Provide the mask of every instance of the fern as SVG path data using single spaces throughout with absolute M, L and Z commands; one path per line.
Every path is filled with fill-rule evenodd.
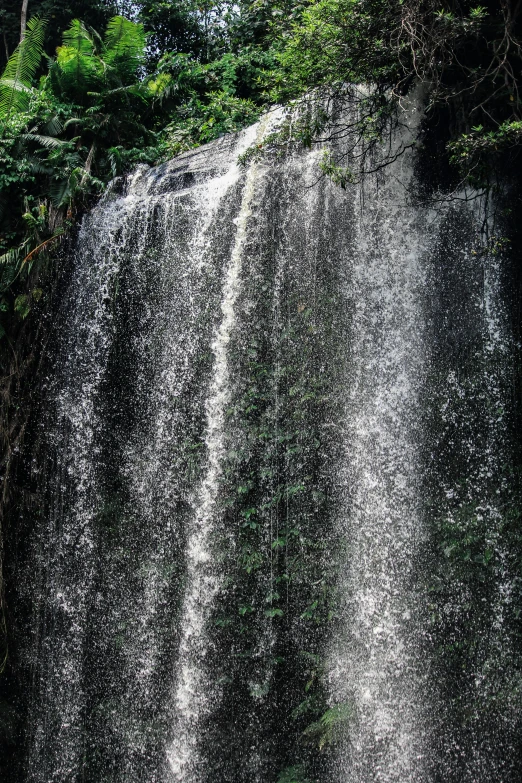
M 37 142 L 40 146 L 49 149 L 53 149 L 60 148 L 67 144 L 67 141 L 58 139 L 52 136 L 47 136 L 31 132 L 29 133 L 20 134 L 20 138 L 24 140 Z
M 43 129 L 46 135 L 55 137 L 59 135 L 63 130 L 63 126 L 61 122 L 57 116 L 55 116 L 50 119 L 43 125 Z
M 100 74 L 99 62 L 95 55 L 95 48 L 93 40 L 83 23 L 76 18 L 71 24 L 70 28 L 63 33 L 63 45 L 57 48 L 57 64 L 61 74 L 65 77 L 67 86 L 76 90 L 93 82 Z
M 303 738 L 313 744 L 317 744 L 317 746 L 320 751 L 328 746 L 337 744 L 342 739 L 345 734 L 347 726 L 354 716 L 354 709 L 352 704 L 348 703 L 339 703 L 326 711 L 318 720 L 307 727 L 303 733 Z
M 23 111 L 27 110 L 32 92 L 31 85 L 41 60 L 43 49 L 46 21 L 36 16 L 29 20 L 24 37 L 9 59 L 0 80 L 0 118 L 6 125 L 13 111 Z
M 122 168 L 122 162 L 121 147 L 112 147 L 107 150 L 108 158 L 110 165 L 113 178 L 116 177 Z
M 8 266 L 13 267 L 17 265 L 21 257 L 23 246 L 9 249 L 6 253 L 0 255 L 0 266 Z
M 109 21 L 104 40 L 105 49 L 104 59 L 107 64 L 112 67 L 119 78 L 124 82 L 134 79 L 139 68 L 143 64 L 146 42 L 146 37 L 143 26 L 130 21 L 121 16 L 115 16 Z
M 51 201 L 56 208 L 60 208 L 69 203 L 72 196 L 72 192 L 68 178 L 50 184 L 49 190 L 49 194 Z
M 52 174 L 53 169 L 50 165 L 40 158 L 33 155 L 25 155 L 24 158 L 29 171 L 33 174 Z
M 33 89 L 20 82 L 15 79 L 3 76 L 0 81 L 0 87 L 9 90 L 13 90 L 22 94 L 17 98 L 27 103 L 33 94 Z M 20 109 L 23 110 L 25 106 Z
M 81 125 L 85 124 L 85 119 L 81 117 L 70 117 L 64 124 L 64 129 L 68 128 L 71 125 L 77 125 L 81 126 Z

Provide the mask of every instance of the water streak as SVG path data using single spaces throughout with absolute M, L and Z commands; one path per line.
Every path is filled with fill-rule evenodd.
M 421 644 L 418 587 L 415 580 L 415 559 L 423 537 L 421 476 L 422 454 L 421 399 L 425 374 L 425 320 L 421 301 L 425 278 L 423 259 L 429 249 L 428 215 L 407 204 L 407 185 L 411 183 L 412 169 L 407 153 L 378 181 L 369 181 L 359 190 L 352 278 L 353 324 L 345 429 L 344 515 L 339 520 L 347 546 L 347 559 L 341 582 L 343 629 L 331 658 L 331 699 L 350 715 L 345 746 L 339 761 L 343 779 L 355 783 L 421 783 L 426 779 L 424 766 L 427 694 L 423 673 L 418 666 Z
M 212 540 L 224 453 L 225 415 L 230 393 L 228 349 L 236 318 L 235 308 L 241 285 L 241 267 L 252 201 L 259 167 L 254 163 L 247 172 L 239 213 L 236 219 L 236 235 L 224 281 L 221 309 L 222 318 L 212 345 L 214 360 L 211 385 L 206 406 L 207 427 L 205 437 L 207 464 L 203 481 L 199 493 L 198 504 L 187 542 L 186 588 L 181 617 L 182 634 L 179 653 L 175 701 L 175 734 L 173 744 L 167 753 L 174 781 L 197 780 L 197 760 L 198 724 L 209 703 L 208 685 L 205 681 L 205 656 L 207 652 L 206 624 L 223 575 L 216 572 L 212 564 L 213 546 Z M 266 130 L 268 119 L 264 118 L 260 124 L 254 141 L 259 142 Z

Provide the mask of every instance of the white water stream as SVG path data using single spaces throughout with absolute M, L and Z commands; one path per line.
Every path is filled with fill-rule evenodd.
M 346 403 L 344 489 L 345 506 L 338 519 L 347 544 L 346 564 L 341 578 L 342 604 L 342 631 L 331 655 L 331 698 L 351 712 L 349 740 L 340 759 L 343 779 L 352 783 L 423 783 L 426 779 L 423 758 L 426 748 L 428 694 L 425 685 L 426 663 L 419 667 L 421 653 L 415 563 L 418 546 L 424 535 L 422 515 L 422 434 L 421 409 L 425 378 L 426 337 L 423 304 L 426 265 L 430 248 L 429 221 L 436 217 L 406 204 L 412 171 L 409 152 L 397 160 L 380 180 L 371 177 L 361 188 L 357 198 L 352 287 L 353 315 L 352 360 L 347 381 L 349 396 Z
M 241 270 L 243 250 L 247 237 L 247 227 L 258 171 L 255 162 L 247 172 L 238 216 L 235 220 L 236 234 L 224 282 L 221 307 L 222 317 L 212 345 L 214 360 L 210 390 L 206 405 L 207 426 L 205 435 L 206 465 L 203 482 L 197 493 L 198 499 L 195 516 L 189 532 L 186 552 L 187 566 L 185 594 L 181 616 L 181 638 L 174 705 L 174 741 L 167 754 L 175 783 L 197 780 L 197 760 L 198 723 L 203 712 L 209 708 L 209 684 L 205 679 L 206 623 L 222 578 L 212 562 L 213 546 L 212 539 L 224 452 L 225 413 L 230 397 L 228 347 L 236 319 L 235 309 L 241 282 Z M 245 148 L 254 142 L 260 143 L 268 125 L 266 118 L 242 139 Z M 233 181 L 239 177 L 240 172 L 235 161 L 228 176 Z

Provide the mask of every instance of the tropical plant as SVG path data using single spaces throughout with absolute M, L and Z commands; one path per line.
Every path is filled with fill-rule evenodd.
M 109 178 L 120 171 L 127 156 L 115 152 L 122 143 L 133 148 L 144 142 L 148 148 L 155 138 L 139 119 L 151 96 L 140 78 L 146 43 L 142 26 L 117 15 L 110 20 L 103 40 L 79 20 L 73 20 L 63 36 L 63 44 L 50 64 L 49 75 L 41 78 L 38 87 L 33 84 L 41 61 L 45 22 L 35 17 L 29 21 L 25 37 L 11 57 L 0 82 L 0 120 L 2 124 L 0 147 L 3 169 L 0 179 L 0 250 L 1 288 L 6 291 L 29 274 L 37 260 L 45 259 L 48 251 L 61 241 L 75 214 L 87 204 L 90 197 L 99 194 Z
M 25 35 L 9 59 L 0 80 L 0 122 L 2 126 L 2 136 L 13 113 L 27 111 L 33 91 L 32 83 L 42 57 L 45 28 L 46 24 L 44 20 L 34 16 L 28 23 Z
M 337 704 L 330 708 L 315 722 L 309 725 L 303 733 L 303 738 L 307 741 L 316 744 L 320 752 L 328 746 L 337 744 L 345 736 L 347 727 L 354 716 L 354 708 L 352 704 L 346 703 Z

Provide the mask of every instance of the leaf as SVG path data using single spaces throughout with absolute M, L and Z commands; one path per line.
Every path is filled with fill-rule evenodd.
M 135 23 L 121 16 L 116 16 L 109 20 L 104 40 L 105 51 L 103 57 L 104 61 L 113 68 L 117 75 L 122 81 L 127 82 L 135 78 L 138 70 L 144 60 L 146 41 L 146 37 L 143 25 Z
M 266 609 L 264 613 L 266 617 L 272 618 L 277 617 L 281 617 L 285 614 L 284 613 L 282 609 L 273 607 L 275 608 Z
M 53 243 L 62 238 L 64 234 L 64 230 L 60 227 L 55 231 L 53 235 L 42 242 L 32 249 L 24 258 L 21 265 L 22 266 L 33 259 L 37 255 L 47 249 L 49 245 Z
M 354 715 L 354 709 L 352 703 L 339 703 L 326 711 L 319 720 L 309 725 L 302 734 L 303 738 L 317 745 L 319 750 L 323 750 L 326 746 L 335 745 L 343 738 L 348 724 L 352 719 Z
M 50 119 L 44 124 L 43 129 L 46 135 L 55 137 L 59 135 L 63 130 L 63 126 L 61 122 L 57 116 L 55 116 Z
M 9 249 L 7 252 L 0 256 L 0 265 L 5 266 L 16 266 L 20 258 L 23 249 L 23 245 L 21 247 Z
M 51 184 L 49 190 L 49 194 L 52 202 L 55 207 L 60 207 L 68 201 L 70 193 L 68 180 L 66 179 Z
M 36 16 L 31 18 L 27 24 L 26 34 L 9 59 L 0 80 L 0 117 L 6 124 L 13 111 L 23 111 L 27 109 L 32 92 L 31 86 L 42 56 L 46 21 Z
M 95 80 L 101 72 L 100 63 L 94 52 L 94 43 L 83 23 L 76 18 L 71 24 L 70 28 L 63 33 L 63 45 L 57 48 L 56 62 L 61 73 L 68 81 L 68 86 L 74 90 L 83 89 Z
M 27 95 L 27 101 L 29 100 L 30 96 L 34 94 L 33 89 L 14 79 L 3 76 L 0 81 L 0 87 L 6 88 L 18 91 Z
M 313 619 L 319 602 L 316 600 L 301 614 L 300 619 L 308 620 L 309 619 Z
M 67 144 L 67 141 L 57 139 L 53 137 L 34 133 L 26 133 L 19 136 L 23 139 L 30 141 L 34 141 L 47 149 L 60 148 Z
M 22 319 L 26 318 L 30 311 L 29 297 L 25 294 L 21 294 L 15 299 L 14 306 L 14 310 L 19 314 Z
M 45 161 L 33 155 L 26 155 L 25 159 L 25 163 L 29 171 L 33 174 L 53 174 L 53 168 Z

